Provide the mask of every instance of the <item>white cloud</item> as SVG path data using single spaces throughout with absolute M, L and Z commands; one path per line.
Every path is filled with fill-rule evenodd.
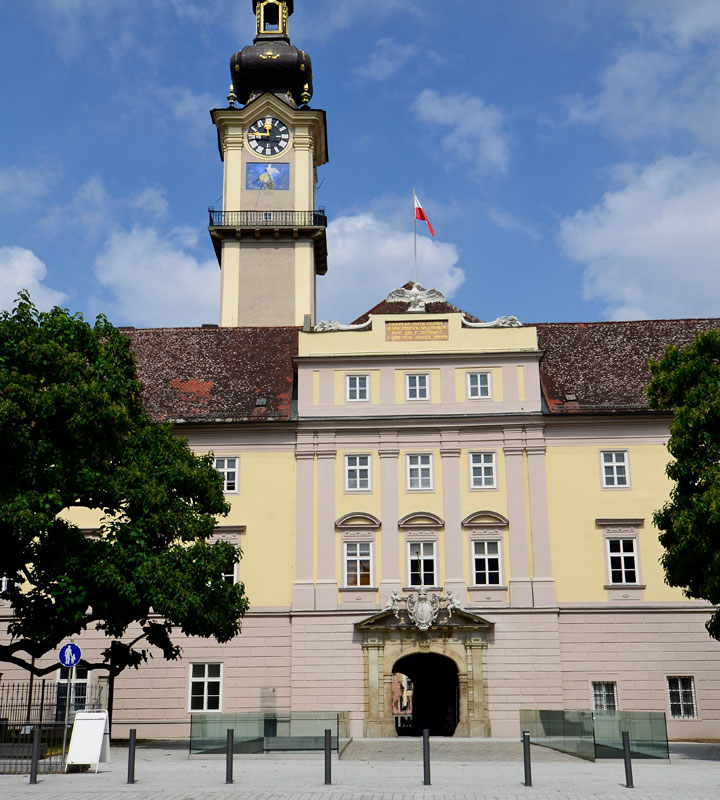
M 42 168 L 33 170 L 15 167 L 0 171 L 0 206 L 6 209 L 15 211 L 30 207 L 46 194 L 61 175 L 61 170 L 54 168 Z
M 720 50 L 717 45 L 720 32 L 720 4 L 715 0 L 695 0 L 689 3 L 676 0 L 637 0 L 628 7 L 628 13 L 640 34 L 636 46 L 622 50 L 599 78 L 599 91 L 591 98 L 573 97 L 568 102 L 568 122 L 600 124 L 616 137 L 628 139 L 666 139 L 678 133 L 688 135 L 703 146 L 718 147 L 717 129 L 720 124 Z
M 20 247 L 0 247 L 0 308 L 9 309 L 13 307 L 18 293 L 21 289 L 26 289 L 35 305 L 42 310 L 46 310 L 67 300 L 67 295 L 42 284 L 47 275 L 47 269 L 44 263 L 30 250 Z
M 533 240 L 538 240 L 540 235 L 530 226 L 521 220 L 507 212 L 494 208 L 490 208 L 487 213 L 490 220 L 497 226 L 508 231 L 516 231 L 521 233 Z
M 175 119 L 182 124 L 182 130 L 190 143 L 199 147 L 206 147 L 208 143 L 214 139 L 213 127 L 210 120 L 209 110 L 218 106 L 218 97 L 208 93 L 196 94 L 186 87 L 177 86 L 173 87 L 156 88 L 155 92 L 158 98 L 169 98 L 169 109 Z
M 89 236 L 95 235 L 106 228 L 115 218 L 114 212 L 116 201 L 107 190 L 101 177 L 95 175 L 79 186 L 67 204 L 51 206 L 39 220 L 45 229 L 53 232 L 62 228 L 79 227 Z
M 402 45 L 389 38 L 383 38 L 377 41 L 373 53 L 365 59 L 363 66 L 355 68 L 353 72 L 361 78 L 369 80 L 382 81 L 389 78 L 418 52 L 418 46 L 411 44 Z
M 201 261 L 190 250 L 188 243 L 195 243 L 184 229 L 165 235 L 152 228 L 135 228 L 128 232 L 116 232 L 109 237 L 95 263 L 95 277 L 109 294 L 109 300 L 102 304 L 109 318 L 116 323 L 143 326 L 197 325 L 218 320 L 220 272 L 215 258 Z
M 328 227 L 328 247 L 330 255 L 327 275 L 318 279 L 318 318 L 331 319 L 346 323 L 358 317 L 385 298 L 389 292 L 414 279 L 413 250 L 413 233 L 399 230 L 371 213 L 361 213 L 356 215 L 341 217 L 331 222 Z M 465 280 L 464 271 L 457 265 L 459 254 L 455 244 L 436 242 L 423 235 L 417 238 L 418 252 L 418 279 L 425 287 L 440 289 L 450 298 Z
M 622 184 L 605 195 L 599 204 L 562 221 L 559 236 L 561 245 L 569 257 L 585 266 L 584 291 L 587 299 L 598 298 L 608 303 L 607 310 L 612 319 L 717 316 L 720 305 L 720 165 L 700 158 L 676 158 L 666 157 L 644 168 L 626 167 L 616 173 Z
M 161 187 L 149 187 L 130 198 L 129 203 L 131 207 L 142 211 L 146 211 L 157 217 L 163 217 L 167 215 L 168 211 L 168 203 L 165 189 Z
M 491 172 L 507 172 L 509 158 L 508 134 L 504 129 L 504 116 L 497 107 L 486 104 L 481 98 L 467 94 L 444 95 L 432 90 L 424 90 L 413 103 L 413 111 L 420 120 L 442 128 L 441 142 L 446 153 L 452 157 L 452 164 L 459 169 L 464 167 L 464 162 L 469 161 L 479 177 Z

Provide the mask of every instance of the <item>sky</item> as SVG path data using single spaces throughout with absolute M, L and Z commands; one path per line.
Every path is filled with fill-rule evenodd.
M 422 223 L 418 228 L 418 280 L 441 291 L 456 305 L 485 320 L 513 314 L 525 322 L 720 316 L 720 3 L 715 0 L 296 0 L 290 39 L 312 57 L 315 93 L 309 105 L 327 111 L 330 162 L 320 168 L 316 202 L 328 213 L 328 275 L 318 278 L 318 318 L 350 322 L 413 277 L 413 187 L 436 231 L 433 240 Z M 230 57 L 255 35 L 251 0 L 0 0 L 0 308 L 10 308 L 23 287 L 41 309 L 57 304 L 91 318 L 102 312 L 117 326 L 186 326 L 219 321 L 219 269 L 207 231 L 207 207 L 220 207 L 222 168 L 209 109 L 227 106 Z

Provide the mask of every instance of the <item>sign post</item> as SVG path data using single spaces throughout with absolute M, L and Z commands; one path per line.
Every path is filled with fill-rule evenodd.
M 66 704 L 63 736 L 62 757 L 67 767 L 66 756 L 67 733 L 70 707 L 75 676 L 75 668 L 82 655 L 80 647 L 72 642 L 69 642 L 61 647 L 59 652 L 58 659 L 61 666 L 69 669 L 67 684 L 65 703 Z

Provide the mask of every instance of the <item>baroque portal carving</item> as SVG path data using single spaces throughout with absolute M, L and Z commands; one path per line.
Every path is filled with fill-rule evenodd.
M 487 690 L 485 656 L 487 644 L 486 635 L 494 625 L 481 617 L 463 609 L 457 599 L 449 592 L 441 596 L 427 597 L 427 592 L 423 588 L 415 595 L 402 597 L 396 592 L 389 598 L 387 606 L 380 612 L 356 624 L 356 628 L 362 633 L 365 669 L 366 714 L 365 735 L 369 737 L 391 737 L 396 735 L 392 709 L 391 691 L 394 665 L 405 656 L 421 653 L 434 653 L 452 659 L 458 670 L 459 704 L 459 721 L 454 735 L 462 737 L 484 737 L 490 735 L 487 708 Z

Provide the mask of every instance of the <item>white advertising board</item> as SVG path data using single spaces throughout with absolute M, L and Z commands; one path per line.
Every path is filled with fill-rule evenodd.
M 74 721 L 67 760 L 66 767 L 71 764 L 94 765 L 96 773 L 101 762 L 109 761 L 109 746 L 108 711 L 77 712 Z

